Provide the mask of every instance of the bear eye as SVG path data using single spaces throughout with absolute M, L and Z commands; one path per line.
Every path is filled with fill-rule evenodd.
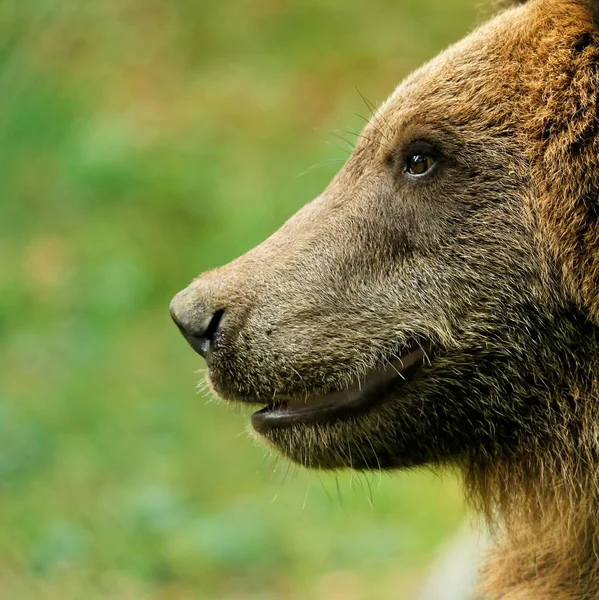
M 428 154 L 419 152 L 420 153 L 415 153 L 409 156 L 406 163 L 406 171 L 409 175 L 416 176 L 420 176 L 424 175 L 434 167 L 437 161 L 434 157 Z

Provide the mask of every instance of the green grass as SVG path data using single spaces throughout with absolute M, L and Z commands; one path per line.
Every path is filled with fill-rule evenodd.
M 331 135 L 332 130 L 359 129 L 368 111 L 356 89 L 378 104 L 410 70 L 465 33 L 477 19 L 472 0 L 443 1 L 231 0 L 220 2 L 9 0 L 0 4 L 0 428 L 0 599 L 214 599 L 410 599 L 438 545 L 458 526 L 463 510 L 456 482 L 421 472 L 369 477 L 299 472 L 271 458 L 244 434 L 248 416 L 209 402 L 194 391 L 201 365 L 168 320 L 169 298 L 199 272 L 231 259 L 260 241 L 325 186 L 347 155 L 348 145 Z

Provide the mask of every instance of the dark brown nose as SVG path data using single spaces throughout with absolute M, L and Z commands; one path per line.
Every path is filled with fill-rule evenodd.
M 190 286 L 177 294 L 170 303 L 170 315 L 187 341 L 195 351 L 205 358 L 210 367 L 211 362 L 217 341 L 217 336 L 224 313 L 224 309 L 215 309 L 203 300 L 194 286 Z

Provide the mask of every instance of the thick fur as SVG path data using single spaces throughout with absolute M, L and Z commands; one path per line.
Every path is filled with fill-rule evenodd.
M 198 278 L 189 288 L 183 309 L 190 320 L 224 309 L 209 376 L 216 393 L 231 399 L 264 403 L 341 389 L 398 355 L 409 341 L 433 345 L 433 358 L 411 381 L 391 384 L 363 413 L 331 422 L 276 429 L 265 434 L 267 442 L 295 461 L 315 468 L 399 468 L 426 464 L 457 465 L 463 473 L 470 500 L 481 510 L 496 533 L 497 545 L 484 571 L 484 589 L 489 598 L 509 600 L 580 600 L 599 597 L 599 39 L 595 6 L 583 0 L 533 0 L 505 11 L 407 79 L 372 118 L 349 161 L 327 189 L 260 246 L 229 265 Z M 402 168 L 415 142 L 424 140 L 441 152 L 436 172 L 420 181 L 407 179 Z

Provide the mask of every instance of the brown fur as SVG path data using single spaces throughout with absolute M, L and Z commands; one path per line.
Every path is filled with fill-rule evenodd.
M 537 3 L 525 37 L 535 41 L 520 75 L 522 121 L 538 195 L 530 209 L 572 295 L 586 308 L 591 319 L 599 323 L 599 164 L 599 117 L 597 100 L 599 89 L 599 48 L 596 29 L 588 5 L 555 1 L 548 11 L 546 3 Z M 599 489 L 598 485 L 599 431 L 598 382 L 583 386 L 572 377 L 568 397 L 564 402 L 559 421 L 553 423 L 550 442 L 511 461 L 469 473 L 470 483 L 490 522 L 499 521 L 503 537 L 486 572 L 487 578 L 485 588 L 491 597 L 512 598 L 553 598 L 577 600 L 599 597 Z M 583 357 L 592 373 L 597 371 L 596 357 Z
M 431 343 L 434 358 L 408 382 L 397 381 L 380 392 L 367 409 L 332 421 L 277 429 L 263 433 L 264 440 L 295 461 L 314 468 L 399 468 L 425 464 L 456 465 L 462 470 L 470 498 L 491 525 L 498 542 L 484 570 L 484 591 L 493 600 L 581 600 L 599 597 L 599 32 L 596 6 L 584 0 L 534 0 L 504 12 L 407 79 L 373 117 L 349 160 L 327 190 L 260 246 L 229 265 L 200 277 L 174 301 L 172 312 L 182 328 L 197 331 L 215 311 L 224 311 L 211 363 L 210 379 L 216 393 L 231 399 L 268 404 L 342 389 L 398 355 L 410 341 Z M 401 172 L 407 151 L 423 139 L 440 149 L 439 169 L 428 180 L 412 181 Z

